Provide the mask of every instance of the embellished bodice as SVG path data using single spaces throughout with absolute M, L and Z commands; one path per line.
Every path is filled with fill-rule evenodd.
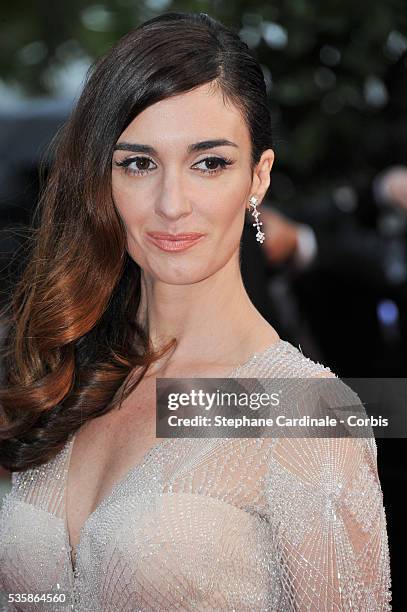
M 6 495 L 0 514 L 0 588 L 6 595 L 0 610 L 11 612 L 17 610 L 99 612 L 199 610 L 229 612 L 353 610 L 366 611 L 390 610 L 390 572 L 385 510 L 377 469 L 376 446 L 374 439 L 329 438 L 247 438 L 219 439 L 169 438 L 154 446 L 89 516 L 82 529 L 73 567 L 66 520 L 66 484 L 73 438 L 72 434 L 63 449 L 47 464 L 12 475 L 12 490 Z M 260 378 L 317 376 L 330 369 L 307 358 L 291 343 L 281 340 L 230 373 L 232 377 Z M 31 603 L 7 603 L 8 593 L 61 595 L 50 604 L 42 600 Z

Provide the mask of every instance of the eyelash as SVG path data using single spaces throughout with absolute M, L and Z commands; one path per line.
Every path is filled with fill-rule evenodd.
M 128 158 L 120 162 L 115 162 L 116 166 L 123 167 L 125 173 L 131 175 L 142 176 L 150 173 L 151 169 L 138 170 L 136 171 L 129 168 L 130 164 L 131 164 L 138 160 L 148 160 L 154 163 L 152 159 L 148 157 L 142 156 L 138 156 L 134 157 Z M 219 162 L 221 167 L 215 170 L 206 170 L 198 169 L 199 172 L 206 175 L 214 175 L 218 174 L 224 170 L 227 166 L 232 164 L 233 160 L 227 158 L 223 158 L 215 156 L 211 156 L 203 159 L 196 163 L 198 164 L 207 161 L 212 161 Z

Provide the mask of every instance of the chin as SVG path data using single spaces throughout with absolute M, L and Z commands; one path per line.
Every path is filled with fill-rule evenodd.
M 187 285 L 197 283 L 214 274 L 216 270 L 209 267 L 204 258 L 200 260 L 193 261 L 176 262 L 172 261 L 154 262 L 154 265 L 143 265 L 139 264 L 145 276 L 153 280 L 161 282 L 170 285 Z

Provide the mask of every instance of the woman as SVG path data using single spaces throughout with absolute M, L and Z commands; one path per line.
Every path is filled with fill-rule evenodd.
M 69 122 L 59 134 L 55 162 L 41 201 L 42 213 L 34 252 L 15 295 L 2 396 L 5 417 L 0 463 L 13 472 L 13 488 L 4 505 L 1 518 L 0 583 L 6 593 L 60 593 L 63 598 L 51 604 L 55 610 L 168 610 L 390 610 L 387 535 L 373 442 L 345 439 L 332 446 L 325 440 L 250 438 L 230 439 L 154 438 L 156 377 L 334 377 L 329 369 L 304 357 L 298 349 L 281 338 L 252 305 L 243 286 L 239 266 L 239 246 L 246 208 L 254 214 L 254 239 L 263 240 L 257 207 L 266 194 L 274 158 L 263 73 L 239 37 L 206 15 L 167 13 L 147 22 L 125 36 L 95 65 Z M 49 603 L 39 600 L 28 609 L 49 610 Z M 26 609 L 15 599 L 5 610 Z M 339 486 L 331 509 L 332 492 L 326 483 Z

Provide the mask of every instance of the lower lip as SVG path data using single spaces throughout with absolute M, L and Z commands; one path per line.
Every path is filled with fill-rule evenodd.
M 164 251 L 171 252 L 179 251 L 183 251 L 191 247 L 199 241 L 203 236 L 192 239 L 172 240 L 155 238 L 149 235 L 148 236 L 149 240 L 155 244 L 159 248 Z

